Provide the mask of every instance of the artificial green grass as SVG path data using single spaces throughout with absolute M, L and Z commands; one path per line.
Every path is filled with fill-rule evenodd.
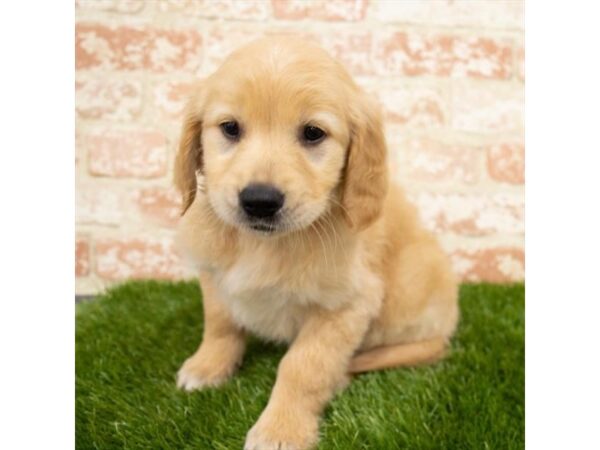
M 90 303 L 78 305 L 76 323 L 76 445 L 78 449 L 241 449 L 247 432 L 266 404 L 284 348 L 252 340 L 240 372 L 222 387 L 188 394 L 175 389 L 175 375 L 180 365 L 196 348 L 201 339 L 202 323 L 201 295 L 197 284 L 190 282 L 172 283 L 151 281 L 129 283 L 116 288 Z M 334 399 L 324 414 L 319 449 L 508 449 L 524 447 L 524 288 L 523 284 L 506 286 L 480 284 L 461 286 L 461 321 L 449 358 L 433 366 L 369 373 L 356 377 L 348 389 Z

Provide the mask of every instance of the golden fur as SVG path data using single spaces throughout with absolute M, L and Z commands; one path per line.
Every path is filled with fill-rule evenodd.
M 378 106 L 355 84 L 343 67 L 318 47 L 293 39 L 259 40 L 233 53 L 213 75 L 199 84 L 188 106 L 175 167 L 176 183 L 183 196 L 184 212 L 175 238 L 181 253 L 197 267 L 204 295 L 205 327 L 201 346 L 180 368 L 177 385 L 188 390 L 218 385 L 232 375 L 243 358 L 246 332 L 291 344 L 281 362 L 269 404 L 247 436 L 245 449 L 309 449 L 317 443 L 319 415 L 334 393 L 348 382 L 348 373 L 433 361 L 441 357 L 458 321 L 457 286 L 448 260 L 434 237 L 421 226 L 416 210 L 407 201 L 399 188 L 388 181 L 387 150 Z M 242 218 L 237 195 L 247 184 L 257 182 L 273 184 L 286 193 L 281 225 L 272 234 L 252 230 Z M 306 123 L 315 124 L 327 132 L 326 140 L 309 148 L 298 139 L 298 129 Z M 233 118 L 241 123 L 242 135 L 237 143 L 227 139 L 218 125 Z

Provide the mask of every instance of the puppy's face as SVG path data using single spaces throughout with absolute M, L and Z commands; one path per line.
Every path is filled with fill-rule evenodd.
M 204 177 L 204 184 L 211 207 L 221 220 L 245 231 L 267 235 L 281 234 L 307 227 L 333 207 L 342 204 L 342 182 L 352 140 L 359 137 L 353 125 L 357 118 L 357 87 L 340 65 L 319 48 L 294 41 L 281 43 L 265 40 L 251 45 L 231 55 L 216 73 L 205 81 L 189 104 L 181 152 L 192 152 L 182 163 L 196 165 Z

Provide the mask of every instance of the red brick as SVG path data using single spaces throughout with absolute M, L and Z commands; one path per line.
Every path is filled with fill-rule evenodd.
M 83 140 L 80 131 L 79 133 L 76 129 L 75 134 L 75 173 L 77 173 L 85 153 Z
M 390 123 L 412 128 L 438 128 L 446 124 L 449 106 L 442 88 L 438 86 L 406 85 L 390 86 L 378 83 L 374 86 L 364 86 L 365 90 L 378 98 L 383 108 L 386 120 Z
M 494 28 L 507 29 L 505 28 L 524 29 L 524 20 L 523 2 L 519 0 L 492 0 L 484 1 L 462 0 L 424 0 L 420 1 L 408 0 L 385 0 L 376 2 L 374 6 L 377 19 L 383 22 L 397 22 L 405 24 L 413 24 L 430 26 L 435 25 L 459 27 Z
M 310 1 L 302 0 L 272 0 L 274 16 L 278 19 L 293 20 L 311 19 L 329 21 L 359 21 L 365 18 L 368 2 L 367 0 L 314 0 Z
M 443 34 L 433 35 L 426 35 L 414 32 L 396 32 L 378 33 L 374 47 L 377 67 L 380 75 L 404 75 L 408 76 L 429 75 L 444 77 L 465 77 L 499 79 L 507 79 L 512 75 L 513 67 L 512 45 L 510 41 L 481 37 L 466 37 Z
M 171 12 L 184 13 L 199 17 L 222 19 L 247 20 L 265 20 L 269 18 L 270 10 L 270 6 L 268 0 L 167 0 L 161 0 L 156 3 L 160 12 Z
M 517 78 L 521 81 L 525 82 L 525 49 L 522 44 L 517 47 L 516 54 L 516 72 Z
M 522 248 L 512 247 L 499 247 L 476 250 L 457 250 L 451 254 L 451 258 L 456 271 L 463 281 L 476 282 L 488 282 L 501 283 L 525 280 L 525 256 Z
M 172 188 L 156 187 L 152 187 L 137 190 L 134 194 L 134 200 L 142 214 L 161 226 L 172 227 L 176 224 L 181 214 L 181 198 L 179 193 Z
M 153 131 L 108 131 L 103 133 L 87 136 L 88 158 L 88 165 L 90 173 L 94 175 L 117 177 L 131 177 L 150 178 L 164 176 L 167 170 L 167 162 L 166 139 L 161 133 Z
M 442 141 L 424 137 L 414 137 L 402 139 L 394 150 L 401 153 L 399 164 L 400 171 L 411 180 L 429 183 L 442 182 L 453 182 L 473 184 L 479 181 L 481 168 L 481 153 L 478 148 L 465 145 L 449 144 Z
M 140 114 L 142 107 L 142 86 L 141 82 L 109 79 L 95 79 L 97 80 L 79 81 L 76 82 L 76 110 L 79 117 L 86 119 L 104 119 L 130 121 L 135 118 Z
M 525 102 L 523 85 L 510 83 L 489 85 L 485 83 L 455 82 L 452 87 L 451 104 L 452 129 L 478 133 L 519 132 L 524 129 L 524 106 Z
M 130 26 L 110 27 L 97 23 L 78 23 L 76 27 L 76 70 L 89 69 L 118 70 L 128 71 L 133 70 L 148 70 L 158 72 L 168 72 L 176 70 L 195 71 L 201 64 L 201 36 L 197 31 L 181 29 L 175 30 L 166 30 L 154 28 L 147 26 Z
M 521 143 L 512 143 L 498 143 L 488 148 L 487 153 L 487 166 L 489 174 L 494 180 L 504 182 L 515 184 L 522 184 L 526 181 L 524 172 L 525 166 L 525 156 L 524 145 Z
M 139 12 L 144 8 L 145 4 L 144 0 L 76 0 L 75 4 L 77 10 L 93 10 L 113 12 L 124 13 L 135 13 Z
M 496 194 L 445 194 L 425 192 L 421 192 L 410 196 L 417 206 L 427 228 L 438 233 L 447 232 L 470 236 L 480 236 L 496 234 L 509 234 L 520 235 L 524 233 L 524 199 L 522 195 Z
M 182 118 L 182 114 L 186 104 L 192 92 L 195 82 L 167 81 L 154 86 L 154 104 L 165 118 L 178 121 Z
M 154 4 L 157 8 L 159 13 L 167 12 L 168 13 L 183 13 L 193 15 L 197 15 L 204 8 L 205 4 L 204 0 L 154 0 Z
M 176 279 L 186 275 L 179 257 L 175 253 L 170 239 L 147 239 L 143 238 L 133 239 L 121 238 L 123 239 L 102 239 L 96 242 L 95 248 L 96 260 L 96 273 L 102 278 L 109 280 L 140 279 L 152 278 L 159 279 Z
M 76 186 L 75 195 L 76 203 L 75 212 L 76 224 L 120 225 L 127 216 L 124 212 L 126 208 L 123 191 L 116 187 L 111 187 L 111 184 L 94 182 L 94 180 L 88 182 L 84 182 L 78 181 Z
M 76 238 L 75 247 L 75 277 L 83 277 L 89 275 L 90 267 L 90 248 L 88 240 L 84 238 Z
M 372 51 L 372 32 L 352 31 L 350 32 L 322 33 L 315 36 L 320 45 L 326 50 L 335 58 L 342 62 L 347 69 L 354 75 L 368 75 L 373 74 Z

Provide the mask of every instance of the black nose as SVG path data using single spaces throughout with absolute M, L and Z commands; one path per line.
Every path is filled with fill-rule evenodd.
M 273 186 L 265 184 L 251 184 L 242 190 L 239 195 L 240 204 L 243 209 L 249 216 L 259 218 L 271 218 L 283 207 L 285 197 L 283 193 Z

